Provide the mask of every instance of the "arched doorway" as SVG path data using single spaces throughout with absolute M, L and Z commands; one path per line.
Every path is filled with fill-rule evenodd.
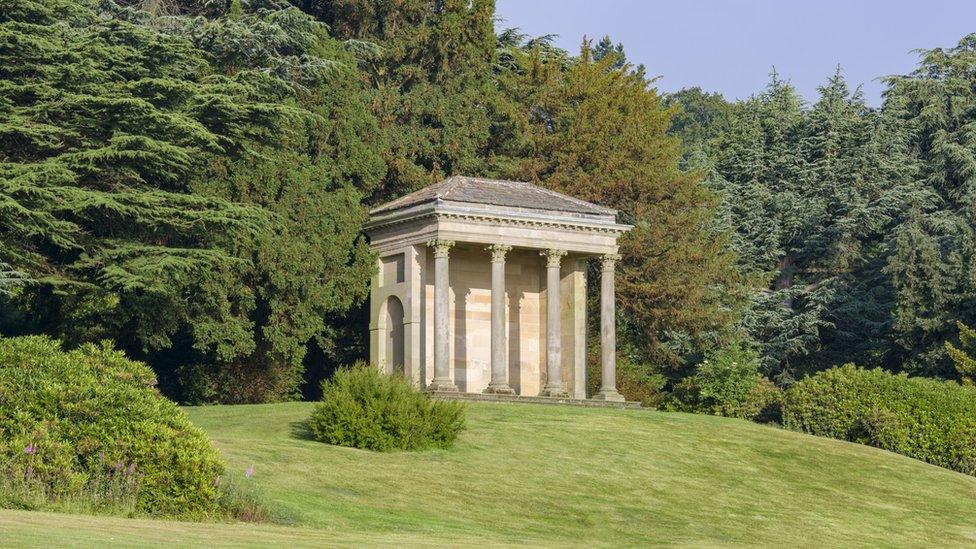
M 401 301 L 395 296 L 390 296 L 387 301 L 386 312 L 387 339 L 386 344 L 386 374 L 396 373 L 402 375 L 404 374 L 404 310 Z

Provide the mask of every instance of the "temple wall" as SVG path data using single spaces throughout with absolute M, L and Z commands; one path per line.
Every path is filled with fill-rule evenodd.
M 483 245 L 468 247 L 458 246 L 450 251 L 451 371 L 455 383 L 461 392 L 480 392 L 490 383 L 490 258 Z M 514 250 L 508 254 L 506 262 L 506 316 L 508 332 L 509 384 L 519 394 L 536 395 L 542 387 L 545 357 L 545 309 L 540 288 L 544 285 L 542 260 L 536 250 Z M 423 325 L 433 326 L 433 259 L 432 254 L 428 254 L 424 270 Z M 425 364 L 425 384 L 433 378 L 433 352 L 425 352 L 422 359 Z M 425 349 L 433 349 L 433 330 L 425 330 Z

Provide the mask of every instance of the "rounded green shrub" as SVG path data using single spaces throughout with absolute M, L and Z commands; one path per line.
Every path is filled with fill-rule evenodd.
M 849 364 L 818 373 L 793 385 L 785 396 L 782 412 L 784 427 L 817 435 L 868 444 L 972 475 L 976 475 L 976 389 L 955 383 L 891 373 L 880 369 L 868 370 Z
M 0 495 L 3 504 L 30 507 L 57 506 L 58 502 L 73 502 L 77 511 L 103 511 L 108 507 L 132 513 L 191 518 L 214 516 L 218 509 L 218 483 L 224 466 L 207 436 L 190 422 L 185 413 L 156 390 L 156 379 L 149 366 L 133 361 L 108 346 L 84 345 L 68 352 L 62 349 L 59 342 L 40 335 L 0 339 L 0 457 L 3 465 Z
M 376 368 L 360 363 L 351 367 L 338 370 L 332 378 L 322 383 L 323 397 L 309 418 L 309 427 L 316 440 L 331 444 L 380 451 L 401 450 L 415 450 L 433 447 L 450 447 L 464 426 L 464 409 L 462 403 L 438 401 L 419 391 L 403 376 L 381 374 Z

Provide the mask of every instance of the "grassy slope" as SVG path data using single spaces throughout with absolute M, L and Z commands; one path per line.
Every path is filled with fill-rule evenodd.
M 305 403 L 275 405 L 199 408 L 190 410 L 191 418 L 211 434 L 236 474 L 254 464 L 253 483 L 301 525 L 295 528 L 265 525 L 193 525 L 24 513 L 0 512 L 0 540 L 55 542 L 92 538 L 137 543 L 147 540 L 183 543 L 346 543 L 356 541 L 416 544 L 423 542 L 462 544 L 473 541 L 635 544 L 664 543 L 711 545 L 716 543 L 834 545 L 971 545 L 976 543 L 976 479 L 874 449 L 722 418 L 649 412 L 515 405 L 469 405 L 469 429 L 454 450 L 417 453 L 379 454 L 324 445 L 301 438 L 300 424 L 312 407 Z

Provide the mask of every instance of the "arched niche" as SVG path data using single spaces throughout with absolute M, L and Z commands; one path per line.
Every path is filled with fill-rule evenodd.
M 404 374 L 405 341 L 404 326 L 404 309 L 400 299 L 395 296 L 391 296 L 387 299 L 386 308 L 386 346 L 385 369 L 388 374 L 396 373 L 402 375 Z

